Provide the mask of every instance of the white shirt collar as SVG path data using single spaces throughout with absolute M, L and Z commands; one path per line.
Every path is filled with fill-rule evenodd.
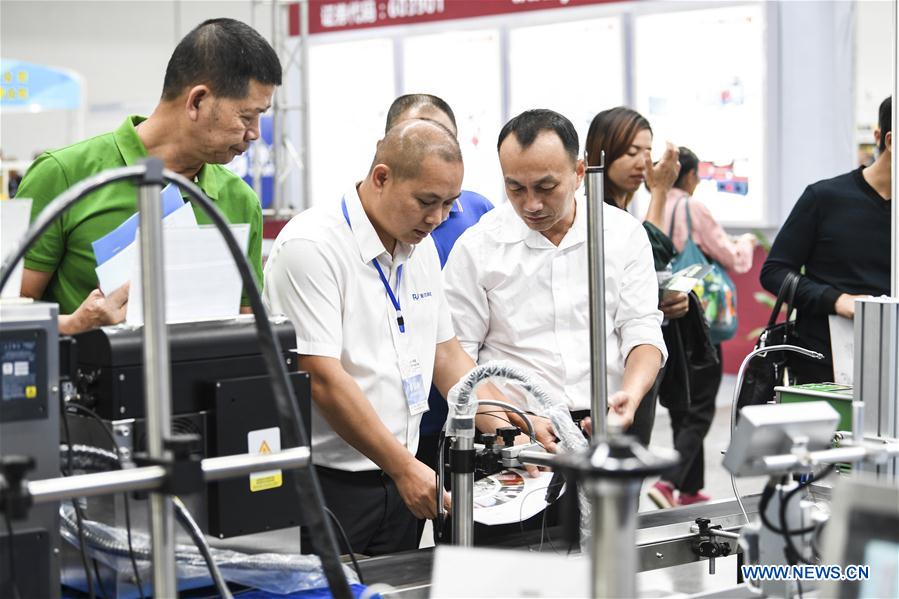
M 343 196 L 347 210 L 347 215 L 350 220 L 352 233 L 358 247 L 361 260 L 367 263 L 379 257 L 385 257 L 385 261 L 389 263 L 393 261 L 404 263 L 411 255 L 414 249 L 411 245 L 398 240 L 393 256 L 387 251 L 363 207 L 355 185 L 349 190 Z
M 510 212 L 513 218 L 502 228 L 497 237 L 498 241 L 506 243 L 516 243 L 524 241 L 529 248 L 551 248 L 555 247 L 542 233 L 530 229 L 513 208 Z M 576 205 L 575 220 L 558 247 L 562 249 L 575 246 L 586 241 L 586 200 L 580 195 L 576 195 L 575 199 Z

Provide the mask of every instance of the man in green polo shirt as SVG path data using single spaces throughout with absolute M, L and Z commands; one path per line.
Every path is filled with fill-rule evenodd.
M 230 19 L 212 19 L 201 24 L 181 40 L 168 62 L 161 100 L 149 118 L 131 116 L 116 130 L 40 156 L 26 173 L 16 197 L 33 198 L 32 220 L 61 192 L 80 181 L 107 169 L 135 164 L 141 157 L 154 156 L 163 160 L 165 167 L 197 182 L 229 222 L 250 224 L 248 255 L 257 277 L 261 282 L 261 206 L 255 193 L 245 182 L 223 166 L 247 149 L 250 142 L 259 137 L 259 118 L 270 106 L 275 87 L 281 84 L 281 66 L 275 51 L 264 38 L 246 24 Z M 71 209 L 44 234 L 26 255 L 21 295 L 60 304 L 59 332 L 69 334 L 123 321 L 128 297 L 127 285 L 105 296 L 97 287 L 96 264 L 92 243 L 115 229 L 137 211 L 137 191 L 133 183 L 123 182 L 102 187 Z M 208 217 L 195 206 L 198 223 L 210 223 Z

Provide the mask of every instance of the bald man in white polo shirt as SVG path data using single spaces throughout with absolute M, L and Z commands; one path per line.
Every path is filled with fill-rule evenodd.
M 428 393 L 432 381 L 444 395 L 474 364 L 456 340 L 442 287 L 440 263 L 430 232 L 444 220 L 461 190 L 463 163 L 457 140 L 443 126 L 429 121 L 411 120 L 393 127 L 380 142 L 369 175 L 343 195 L 294 217 L 277 238 L 264 271 L 264 296 L 271 313 L 285 313 L 296 327 L 300 369 L 311 373 L 313 401 L 312 430 L 313 455 L 328 507 L 335 512 L 347 532 L 354 551 L 372 555 L 417 548 L 416 518 L 435 517 L 436 478 L 433 470 L 415 459 L 421 415 L 428 407 Z M 490 415 L 480 415 L 477 426 L 485 430 L 506 424 Z

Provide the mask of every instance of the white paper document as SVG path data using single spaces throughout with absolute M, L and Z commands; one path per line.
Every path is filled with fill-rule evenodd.
M 0 256 L 4 262 L 7 256 L 16 249 L 22 236 L 29 227 L 32 199 L 13 199 L 0 201 Z M 0 293 L 0 297 L 7 298 L 18 298 L 20 293 L 23 269 L 23 261 L 20 260 L 15 267 L 9 280 Z
M 834 382 L 843 385 L 852 385 L 854 377 L 854 321 L 837 315 L 829 315 L 829 327 L 831 339 L 831 347 L 833 359 Z
M 439 545 L 435 551 L 430 597 L 434 599 L 491 598 L 507 598 L 511 597 L 585 599 L 590 596 L 590 560 L 582 555 L 566 556 L 548 552 L 532 552 L 492 548 Z
M 239 314 L 242 283 L 238 271 L 223 239 L 217 229 L 211 225 L 192 227 L 167 227 L 163 228 L 164 246 L 164 261 L 166 305 L 165 310 L 167 323 L 174 323 L 233 318 Z M 140 249 L 138 244 L 133 254 L 132 273 L 125 323 L 135 326 L 143 325 L 142 294 L 140 274 Z M 249 233 L 249 224 L 237 224 L 230 227 L 239 244 L 242 253 L 246 255 Z
M 112 257 L 96 267 L 96 273 L 98 278 L 100 290 L 107 296 L 130 280 L 140 276 L 139 266 L 136 271 L 132 272 L 133 265 L 140 262 L 135 262 L 136 248 L 140 240 L 135 236 L 135 241 L 131 243 Z M 163 227 L 179 227 L 196 229 L 198 227 L 195 214 L 190 203 L 185 203 L 184 205 L 172 212 L 163 219 Z
M 540 472 L 538 478 L 531 478 L 524 470 L 509 469 L 474 482 L 474 505 L 473 516 L 475 521 L 487 525 L 494 525 L 516 523 L 527 519 L 539 513 L 548 506 L 545 500 L 547 488 L 553 476 L 553 472 Z

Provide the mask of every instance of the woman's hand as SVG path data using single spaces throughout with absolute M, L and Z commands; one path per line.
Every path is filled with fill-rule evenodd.
M 661 160 L 653 166 L 649 153 L 646 154 L 646 173 L 645 177 L 647 185 L 652 192 L 658 189 L 666 191 L 672 187 L 677 179 L 680 170 L 679 155 L 677 147 L 672 142 L 666 142 L 666 149 Z

